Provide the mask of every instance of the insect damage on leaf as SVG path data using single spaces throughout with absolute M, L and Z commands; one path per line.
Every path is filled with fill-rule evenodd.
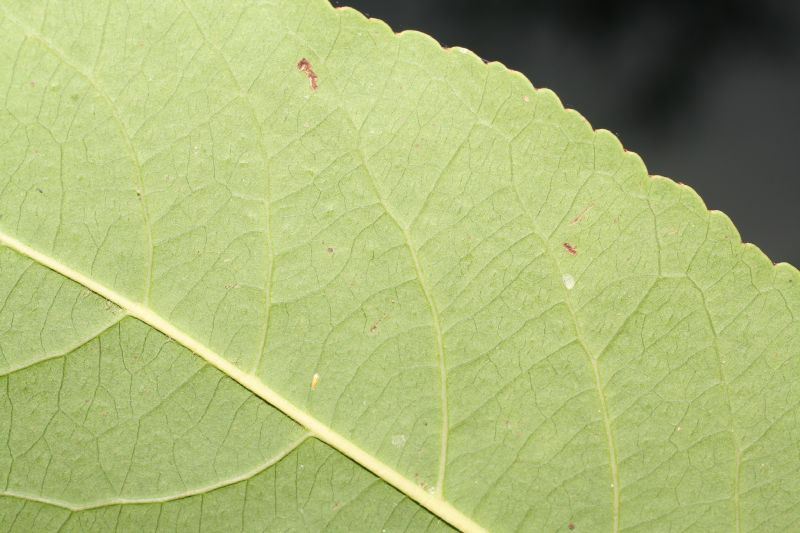
M 564 241 L 563 246 L 570 255 L 575 256 L 577 255 L 577 248 L 569 243 Z
M 310 86 L 313 91 L 316 91 L 318 88 L 318 77 L 314 71 L 310 63 L 306 58 L 302 58 L 297 64 L 297 69 L 303 72 L 305 72 L 309 80 Z

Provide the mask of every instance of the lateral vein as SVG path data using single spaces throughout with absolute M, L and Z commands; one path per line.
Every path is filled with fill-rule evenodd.
M 212 492 L 218 489 L 251 479 L 277 464 L 299 447 L 310 437 L 307 433 L 300 438 L 295 440 L 288 446 L 263 463 L 248 471 L 235 477 L 184 492 L 165 496 L 146 498 L 111 498 L 82 505 L 76 505 L 62 500 L 44 497 L 13 491 L 7 491 L 0 493 L 0 495 L 42 503 L 59 507 L 75 512 L 119 505 L 129 505 L 163 503 L 174 501 Z

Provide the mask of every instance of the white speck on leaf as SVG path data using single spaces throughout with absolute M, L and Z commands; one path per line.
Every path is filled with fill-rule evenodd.
M 404 446 L 407 441 L 407 437 L 404 435 L 401 434 L 397 435 L 393 435 L 391 439 L 391 441 L 392 445 L 399 448 Z
M 321 379 L 319 374 L 318 373 L 314 373 L 311 380 L 311 391 L 316 390 L 317 387 Z
M 566 273 L 562 275 L 562 279 L 563 283 L 567 290 L 571 290 L 575 285 L 576 282 L 574 278 L 571 274 Z

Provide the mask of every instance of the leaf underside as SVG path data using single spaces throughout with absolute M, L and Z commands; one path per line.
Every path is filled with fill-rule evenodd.
M 595 131 L 548 90 L 534 90 L 524 77 L 458 48 L 446 50 L 420 32 L 393 33 L 385 24 L 323 2 L 5 2 L 0 5 L 0 283 L 0 531 L 436 531 L 448 529 L 506 531 L 784 531 L 800 524 L 800 274 L 788 264 L 774 265 L 718 212 L 709 212 L 692 189 L 648 174 L 642 162 L 606 131 Z

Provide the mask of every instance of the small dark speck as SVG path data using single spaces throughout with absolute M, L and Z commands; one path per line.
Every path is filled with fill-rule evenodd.
M 574 530 L 576 527 L 574 523 L 570 522 L 568 525 L 568 529 L 570 530 Z
M 37 187 L 36 190 L 38 193 L 43 194 L 43 190 L 42 189 Z
M 332 247 L 327 247 L 327 252 L 330 254 L 334 253 L 334 248 Z

